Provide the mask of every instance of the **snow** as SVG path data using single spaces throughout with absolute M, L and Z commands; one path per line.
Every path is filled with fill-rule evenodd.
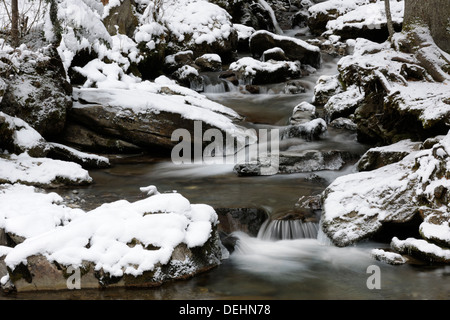
M 216 41 L 222 41 L 228 38 L 234 30 L 231 21 L 231 17 L 225 10 L 214 4 L 204 0 L 193 0 L 163 1 L 158 21 L 153 20 L 151 0 L 139 0 L 138 3 L 142 5 L 148 5 L 144 13 L 139 17 L 141 25 L 134 39 L 138 42 L 143 41 L 148 41 L 155 36 L 161 35 L 164 29 L 171 33 L 178 42 L 184 41 L 189 38 L 188 45 L 200 44 L 204 42 L 210 44 Z
M 110 163 L 109 158 L 106 157 L 80 151 L 76 149 L 58 143 L 50 142 L 48 144 L 50 148 L 51 147 L 62 149 L 64 150 L 78 159 L 79 159 L 84 163 L 89 161 L 93 161 L 99 164 L 102 163 L 108 164 Z
M 374 70 L 372 73 L 379 76 L 383 81 L 389 90 L 387 99 L 395 100 L 395 104 L 401 113 L 407 111 L 417 115 L 425 128 L 437 121 L 448 118 L 450 114 L 450 105 L 444 102 L 450 99 L 450 92 L 448 88 L 449 79 L 439 82 L 432 82 L 429 78 L 422 81 L 406 81 L 402 75 L 402 68 L 405 64 L 405 61 L 410 61 L 410 65 L 416 64 L 420 65 L 415 56 L 411 54 L 406 54 L 391 48 L 389 42 L 380 43 L 375 43 L 365 39 L 359 38 L 355 40 L 355 47 L 353 55 L 344 57 L 338 61 L 338 70 L 342 73 L 348 68 L 355 65 L 365 70 Z M 366 75 L 361 77 L 362 82 L 369 80 Z
M 259 30 L 252 34 L 251 38 L 256 36 L 260 34 L 269 34 L 271 38 L 272 38 L 277 41 L 287 41 L 292 42 L 308 51 L 316 52 L 320 52 L 320 48 L 316 46 L 310 44 L 300 39 L 288 36 L 278 35 L 265 30 Z
M 272 60 L 266 61 L 262 61 L 249 57 L 244 57 L 235 62 L 232 63 L 229 68 L 230 70 L 238 72 L 243 72 L 244 77 L 251 77 L 255 75 L 260 71 L 265 71 L 271 73 L 283 68 L 287 66 L 292 72 L 296 72 L 300 71 L 300 67 L 299 63 L 288 61 L 280 61 L 280 62 Z
M 46 142 L 41 135 L 26 122 L 19 118 L 10 116 L 0 111 L 0 117 L 4 117 L 10 129 L 14 130 L 13 136 L 13 140 L 14 145 L 18 146 L 24 150 L 28 150 L 41 145 Z
M 30 237 L 12 249 L 6 252 L 5 264 L 12 269 L 32 255 L 42 254 L 49 260 L 67 266 L 71 265 L 75 267 L 80 266 L 85 261 L 94 263 L 96 271 L 101 269 L 113 276 L 121 276 L 125 274 L 140 275 L 145 271 L 154 270 L 157 264 L 167 264 L 176 246 L 183 243 L 189 248 L 201 246 L 210 238 L 212 229 L 218 222 L 217 215 L 212 207 L 201 204 L 192 204 L 185 198 L 176 192 L 167 194 L 158 194 L 133 203 L 123 200 L 105 204 L 89 212 L 81 212 L 77 210 L 74 218 L 64 225 L 55 227 L 43 232 Z M 28 188 L 29 193 L 44 205 L 54 209 L 48 215 L 61 215 L 66 212 L 72 213 L 72 209 L 49 202 L 53 197 L 59 200 L 57 196 L 53 194 L 47 195 L 33 192 Z M 26 201 L 23 207 L 19 206 L 11 211 L 17 216 L 30 214 L 30 202 Z M 19 197 L 23 195 L 22 186 L 15 189 L 11 188 L 7 192 L 9 197 Z M 7 198 L 4 203 L 11 203 Z M 147 249 L 150 245 L 152 250 Z
M 350 242 L 363 236 L 377 231 L 382 222 L 406 219 L 419 209 L 419 198 L 426 198 L 430 203 L 430 208 L 444 215 L 448 215 L 448 206 L 436 207 L 434 199 L 434 189 L 439 186 L 449 187 L 448 179 L 444 176 L 439 176 L 438 172 L 443 169 L 449 172 L 450 166 L 449 154 L 445 151 L 440 157 L 437 150 L 449 150 L 450 144 L 450 132 L 442 140 L 430 149 L 413 151 L 399 162 L 382 167 L 373 171 L 355 173 L 339 177 L 327 187 L 324 192 L 323 213 L 321 218 L 324 225 L 333 229 L 333 239 L 345 239 Z M 445 226 L 445 220 L 440 227 L 429 225 L 427 219 L 421 228 L 428 235 L 437 230 L 438 238 L 446 239 L 450 237 L 450 229 Z M 333 226 L 332 221 L 341 222 Z
M 5 230 L 7 233 L 11 233 L 21 237 L 29 238 L 43 234 L 67 223 L 85 213 L 78 209 L 73 209 L 63 205 L 63 198 L 55 192 L 47 193 L 40 192 L 36 187 L 18 184 L 10 185 L 4 184 L 0 186 L 0 208 L 0 228 Z
M 0 157 L 0 181 L 11 183 L 21 182 L 19 183 L 38 185 L 47 185 L 58 184 L 58 182 L 62 180 L 72 184 L 91 183 L 92 179 L 89 175 L 88 171 L 84 170 L 81 166 L 75 163 L 45 158 L 36 158 L 30 157 L 26 152 L 19 155 L 10 155 L 6 157 Z
M 367 27 L 370 29 L 380 29 L 382 25 L 386 25 L 386 19 L 384 1 L 379 1 L 374 3 L 369 3 L 364 5 L 360 5 L 333 20 L 329 21 L 326 26 L 328 31 L 341 30 L 346 26 L 349 26 L 357 28 Z M 403 22 L 404 8 L 404 1 L 391 1 L 391 9 L 392 21 L 399 24 Z
M 394 237 L 391 242 L 391 246 L 395 248 L 400 251 L 409 251 L 413 249 L 419 250 L 420 252 L 444 259 L 450 261 L 450 249 L 445 249 L 437 245 L 422 239 L 408 238 L 404 240 L 401 240 L 396 237 Z
M 325 14 L 330 11 L 336 11 L 339 16 L 353 10 L 357 9 L 360 5 L 368 4 L 371 0 L 327 0 L 329 1 L 324 1 L 316 4 L 308 8 L 310 15 L 314 17 L 320 13 Z
M 252 27 L 240 24 L 233 24 L 233 28 L 237 31 L 239 41 L 240 40 L 248 40 L 252 35 L 252 34 L 256 32 L 256 30 Z

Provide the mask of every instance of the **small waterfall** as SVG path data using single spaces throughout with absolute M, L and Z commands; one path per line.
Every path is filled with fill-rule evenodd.
M 203 82 L 203 93 L 217 94 L 221 93 L 238 91 L 238 87 L 234 85 L 231 81 L 229 81 L 226 79 L 219 78 L 218 76 L 204 74 L 203 76 L 202 74 Z
M 316 239 L 319 231 L 318 223 L 312 222 L 306 222 L 299 219 L 289 220 L 283 220 L 279 219 L 271 220 L 269 219 L 262 225 L 258 233 L 257 238 L 265 240 L 283 240 L 300 239 L 309 238 Z

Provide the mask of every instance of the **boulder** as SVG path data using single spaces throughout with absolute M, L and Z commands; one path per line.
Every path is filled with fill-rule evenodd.
M 234 232 L 238 231 L 246 233 L 252 236 L 257 236 L 259 230 L 264 221 L 268 218 L 268 212 L 262 208 L 215 208 L 220 223 L 218 226 L 218 231 L 228 235 Z
M 139 153 L 143 151 L 142 148 L 130 142 L 125 141 L 119 137 L 114 137 L 99 133 L 79 124 L 73 122 L 69 115 L 67 124 L 62 135 L 59 140 L 66 144 L 68 144 L 77 148 L 88 152 L 109 153 L 113 154 L 116 153 L 120 154 L 125 153 Z
M 412 142 L 410 139 L 406 140 L 400 141 L 394 144 L 382 147 L 371 148 L 362 156 L 357 165 L 359 171 L 368 171 L 372 170 L 377 169 L 386 165 L 397 162 L 401 160 L 411 153 L 419 150 L 422 145 L 422 142 Z
M 220 56 L 216 54 L 205 54 L 195 59 L 194 63 L 199 67 L 201 71 L 221 71 L 222 69 L 222 60 Z
M 2 77 L 7 85 L 0 103 L 0 110 L 7 114 L 21 118 L 28 123 L 45 138 L 56 137 L 63 131 L 66 119 L 66 115 L 72 106 L 71 91 L 71 87 L 66 80 L 65 71 L 58 53 L 55 48 L 47 47 L 43 50 L 36 52 L 28 50 L 24 44 L 19 49 L 19 55 L 16 62 L 12 62 L 8 57 L 4 57 L 2 69 L 0 73 Z
M 324 106 L 328 101 L 331 97 L 344 91 L 339 78 L 339 74 L 334 75 L 324 75 L 319 77 L 314 88 L 314 92 L 313 103 L 318 106 Z
M 334 19 L 327 22 L 325 35 L 332 35 L 339 36 L 343 42 L 348 39 L 364 38 L 376 42 L 382 43 L 388 39 L 389 35 L 385 13 L 384 2 L 380 1 L 369 4 L 367 0 L 366 3 L 359 2 L 360 4 L 345 13 L 340 15 Z M 404 1 L 393 1 L 391 4 L 391 15 L 394 28 L 396 32 L 400 32 L 402 29 L 404 10 Z
M 321 64 L 321 56 L 320 49 L 317 47 L 309 44 L 302 40 L 291 37 L 277 35 L 264 30 L 260 30 L 252 34 L 250 41 L 250 48 L 251 52 L 254 57 L 261 57 L 265 51 L 277 47 L 282 49 L 289 60 L 294 61 L 299 61 L 303 64 L 309 65 L 315 68 L 319 68 Z
M 346 1 L 344 0 L 332 0 L 328 1 L 323 1 L 308 7 L 308 19 L 307 23 L 309 28 L 312 33 L 316 35 L 320 35 L 327 30 L 327 25 L 329 21 L 335 20 L 340 16 L 344 15 L 345 13 L 350 12 L 362 5 L 369 3 L 369 0 Z
M 216 129 L 224 135 L 228 135 L 234 141 L 222 140 L 227 142 L 227 152 L 233 152 L 245 146 L 248 132 L 234 123 L 242 118 L 230 109 L 209 100 L 193 91 L 168 83 L 169 84 L 154 87 L 153 84 L 148 90 L 134 89 L 77 89 L 74 96 L 75 100 L 70 115 L 72 122 L 77 123 L 103 136 L 124 141 L 144 149 L 156 151 L 169 151 L 179 144 L 178 140 L 171 138 L 175 131 L 190 135 L 191 142 L 201 145 L 209 144 L 203 140 L 203 133 L 209 129 Z M 256 137 L 251 137 L 249 141 L 254 141 Z M 149 90 L 159 90 L 153 93 Z
M 262 56 L 262 60 L 265 61 L 273 60 L 278 61 L 284 61 L 288 60 L 284 52 L 281 48 L 275 47 L 276 48 L 269 49 L 263 52 Z
M 353 114 L 360 105 L 364 99 L 364 93 L 361 89 L 356 86 L 353 86 L 346 89 L 346 91 L 338 93 L 330 97 L 324 107 L 325 117 L 328 123 L 338 118 L 344 117 L 348 117 Z
M 423 141 L 428 138 L 438 135 L 445 135 L 449 128 L 446 119 L 450 117 L 449 92 L 445 83 L 436 81 L 417 58 L 414 53 L 392 50 L 389 43 L 378 44 L 364 39 L 357 39 L 355 43 L 355 50 L 353 54 L 342 58 L 338 63 L 338 79 L 342 86 L 329 85 L 338 88 L 338 93 L 328 98 L 326 104 L 327 120 L 339 117 L 351 117 L 358 127 L 357 133 L 359 142 L 385 145 L 408 139 L 415 141 Z M 443 64 L 446 58 L 439 60 L 436 56 L 436 66 Z M 398 34 L 399 39 L 403 39 L 406 35 Z M 443 68 L 439 74 L 445 75 Z M 420 68 L 421 72 L 411 72 Z M 436 46 L 431 43 L 430 47 Z
M 44 138 L 26 122 L 19 118 L 10 116 L 0 111 L 0 150 L 7 151 L 10 153 L 19 154 L 26 152 L 31 156 L 40 157 L 45 157 L 48 151 L 48 145 Z
M 448 263 L 449 250 L 448 245 L 450 237 L 448 200 L 448 180 L 450 169 L 450 132 L 446 137 L 429 149 L 414 151 L 398 162 L 386 165 L 372 171 L 360 172 L 337 178 L 323 193 L 323 201 L 321 223 L 324 232 L 336 246 L 346 246 L 367 239 L 383 239 L 383 242 L 390 242 L 393 250 L 401 254 L 407 253 L 417 258 L 428 262 L 432 261 Z
M 331 150 L 327 151 L 313 150 L 309 150 L 297 151 L 294 150 L 290 151 L 284 151 L 280 152 L 278 159 L 269 158 L 261 157 L 257 159 L 246 162 L 235 164 L 233 171 L 239 176 L 254 176 L 274 174 L 287 174 L 312 172 L 326 170 L 340 170 L 346 165 L 356 161 L 357 156 L 347 151 Z
M 63 226 L 27 238 L 25 242 L 8 250 L 4 258 L 4 263 L 7 268 L 9 279 L 17 292 L 69 289 L 76 284 L 81 289 L 120 287 L 130 288 L 159 286 L 168 281 L 186 279 L 215 267 L 221 263 L 222 249 L 217 229 L 218 218 L 213 208 L 202 204 L 191 205 L 188 200 L 175 193 L 163 194 L 159 193 L 133 203 L 122 201 L 106 204 L 89 212 L 80 212 L 75 220 L 69 221 Z M 56 206 L 52 211 L 67 210 L 62 206 Z
M 109 15 L 103 19 L 103 23 L 111 36 L 115 35 L 118 33 L 126 35 L 130 38 L 133 38 L 136 29 L 139 24 L 138 18 L 134 15 L 133 11 L 136 10 L 135 5 L 133 0 L 123 0 L 120 4 L 109 9 Z
M 178 83 L 195 91 L 200 92 L 204 90 L 204 86 L 203 79 L 199 74 L 198 70 L 196 68 L 186 65 L 184 65 L 178 69 L 172 74 L 172 78 L 174 78 Z
M 307 102 L 302 102 L 295 107 L 289 120 L 290 125 L 297 125 L 301 124 L 308 123 L 314 119 L 316 118 L 316 107 L 313 105 Z
M 230 65 L 229 69 L 237 74 L 237 75 L 244 83 L 257 85 L 262 84 L 269 84 L 283 82 L 289 79 L 296 78 L 301 75 L 300 65 L 298 62 L 284 61 L 278 61 L 270 60 L 266 62 L 263 62 L 250 57 L 246 57 L 238 60 Z
M 341 129 L 345 129 L 351 131 L 357 131 L 357 126 L 351 119 L 342 117 L 339 117 L 330 122 L 329 125 L 331 127 Z
M 307 122 L 299 123 L 287 126 L 281 133 L 281 138 L 282 140 L 294 138 L 302 138 L 308 141 L 315 140 L 317 139 L 327 131 L 327 126 L 326 121 L 320 118 L 316 118 L 318 119 L 311 120 Z M 298 119 L 295 121 L 299 121 Z

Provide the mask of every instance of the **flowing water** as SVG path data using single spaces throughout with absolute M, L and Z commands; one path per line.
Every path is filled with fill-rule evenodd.
M 450 267 L 415 265 L 392 266 L 373 260 L 370 256 L 370 249 L 377 247 L 386 247 L 386 244 L 368 242 L 346 248 L 338 248 L 331 245 L 320 231 L 317 224 L 301 224 L 297 222 L 279 222 L 267 221 L 256 238 L 236 231 L 237 243 L 235 250 L 217 268 L 188 280 L 168 283 L 158 288 L 138 290 L 115 289 L 101 290 L 80 290 L 51 293 L 21 293 L 12 298 L 23 299 L 150 299 L 154 300 L 217 299 L 449 299 Z M 299 197 L 319 194 L 335 177 L 355 171 L 352 164 L 338 171 L 315 171 L 315 179 L 311 179 L 311 173 L 285 174 L 271 176 L 239 177 L 232 172 L 233 165 L 174 165 L 168 158 L 137 155 L 116 158 L 111 168 L 89 172 L 96 183 L 90 186 L 64 193 L 68 197 L 82 199 L 79 204 L 85 208 L 94 207 L 100 203 L 124 199 L 135 201 L 141 197 L 140 187 L 154 185 L 162 192 L 176 190 L 193 203 L 205 203 L 215 207 L 265 207 L 274 217 L 292 209 Z M 301 79 L 307 92 L 296 94 L 285 94 L 282 85 L 264 86 L 263 93 L 251 95 L 228 83 L 219 81 L 210 74 L 205 76 L 209 80 L 205 93 L 209 98 L 232 108 L 245 117 L 248 126 L 257 128 L 280 127 L 285 126 L 294 107 L 302 101 L 311 101 L 314 84 L 319 75 L 336 73 L 336 59 L 328 58 L 317 72 Z M 357 143 L 355 133 L 331 128 L 321 140 L 297 142 L 296 149 L 345 149 L 362 154 L 368 147 Z M 369 289 L 367 283 L 371 274 L 368 268 L 375 265 L 380 268 L 381 289 Z

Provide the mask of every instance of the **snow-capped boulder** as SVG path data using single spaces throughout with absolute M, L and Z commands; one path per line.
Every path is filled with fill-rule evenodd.
M 414 142 L 408 139 L 407 140 L 403 140 L 391 145 L 380 147 L 371 148 L 362 156 L 357 165 L 359 171 L 368 171 L 372 170 L 377 169 L 386 165 L 397 162 L 401 160 L 411 153 L 417 151 L 421 148 L 422 144 L 421 142 Z
M 0 104 L 0 110 L 12 116 L 18 117 L 24 120 L 41 134 L 45 138 L 58 136 L 62 131 L 64 127 L 67 113 L 72 106 L 71 93 L 71 87 L 66 80 L 65 72 L 60 58 L 55 49 L 50 46 L 37 51 L 32 51 L 24 44 L 13 54 L 13 49 L 9 55 L 7 50 L 2 51 L 2 62 L 0 74 L 6 85 Z
M 46 158 L 39 158 L 31 157 L 26 153 L 18 155 L 13 154 L 9 155 L 0 155 L 0 183 L 19 183 L 29 185 L 51 188 L 69 185 L 87 185 L 91 183 L 92 179 L 86 170 L 76 163 Z
M 290 125 L 295 125 L 305 123 L 307 123 L 316 118 L 316 107 L 313 105 L 309 103 L 304 101 L 294 107 L 292 114 L 292 115 L 289 120 Z
M 370 4 L 369 1 L 361 2 L 352 10 L 350 10 L 334 19 L 327 22 L 326 27 L 325 35 L 335 35 L 340 37 L 342 41 L 349 39 L 365 38 L 377 42 L 383 42 L 388 38 L 389 34 L 387 27 L 387 21 L 385 12 L 384 1 L 378 1 Z M 401 31 L 403 20 L 405 1 L 391 1 L 391 13 L 394 29 L 397 31 Z
M 222 68 L 222 60 L 220 56 L 216 54 L 205 54 L 195 59 L 195 65 L 199 66 L 201 71 L 220 71 Z
M 263 175 L 286 174 L 312 172 L 326 170 L 340 170 L 346 165 L 355 161 L 357 156 L 348 151 L 332 150 L 290 150 L 286 151 L 281 151 L 276 159 L 262 156 L 257 159 L 235 164 L 233 172 L 239 176 L 258 176 Z
M 450 230 L 449 226 L 450 214 L 448 203 L 450 164 L 450 132 L 430 149 L 415 151 L 398 162 L 384 166 L 376 170 L 356 173 L 337 178 L 323 193 L 323 201 L 321 223 L 324 232 L 337 246 L 346 246 L 365 239 L 375 238 L 381 235 L 385 238 L 390 236 L 392 240 L 391 246 L 394 251 L 410 254 L 426 261 L 448 262 L 449 252 L 448 245 L 450 237 Z M 408 225 L 407 234 L 402 228 Z M 407 240 L 399 240 L 402 236 Z
M 293 138 L 303 138 L 309 141 L 317 139 L 323 134 L 327 131 L 327 125 L 325 121 L 321 118 L 317 118 L 309 121 L 287 126 L 281 133 L 281 140 Z
M 27 291 L 67 289 L 73 276 L 78 272 L 80 289 L 113 287 L 153 287 L 175 279 L 185 279 L 215 267 L 221 263 L 222 249 L 217 231 L 218 217 L 213 208 L 202 204 L 192 204 L 178 193 L 159 194 L 131 203 L 125 200 L 105 204 L 89 212 L 85 212 L 79 209 L 71 209 L 59 204 L 48 202 L 57 195 L 37 193 L 33 190 L 28 190 L 31 195 L 52 208 L 52 211 L 42 210 L 50 220 L 57 221 L 51 216 L 63 215 L 66 221 L 57 227 L 47 226 L 48 230 L 36 233 L 38 229 L 23 242 L 5 251 L 4 263 L 8 268 L 8 275 L 2 277 L 2 285 L 9 281 L 16 291 L 21 292 Z M 31 211 L 25 207 L 41 208 L 34 203 L 25 200 L 10 215 L 21 215 Z M 11 197 L 23 196 L 23 192 L 13 187 L 5 190 L 4 195 Z M 16 226 L 20 230 L 27 230 L 26 225 Z M 0 193 L 0 201 L 9 203 Z
M 281 48 L 284 52 L 287 58 L 292 61 L 300 61 L 302 64 L 309 65 L 315 68 L 321 67 L 321 55 L 320 50 L 318 47 L 311 45 L 304 41 L 293 37 L 278 35 L 264 30 L 260 30 L 254 33 L 253 33 L 250 39 L 250 48 L 251 52 L 254 57 L 261 57 L 266 50 L 277 48 Z
M 256 84 L 254 85 L 277 83 L 285 81 L 292 78 L 298 78 L 301 74 L 300 63 L 289 61 L 280 61 L 270 60 L 265 62 L 249 57 L 244 57 L 235 62 L 230 65 L 229 70 L 235 72 L 239 79 L 248 84 Z
M 334 96 L 328 97 L 325 109 L 330 120 L 336 117 L 347 117 L 351 115 L 358 128 L 358 140 L 364 142 L 390 144 L 406 139 L 423 141 L 428 138 L 437 135 L 446 134 L 449 128 L 448 119 L 450 115 L 450 92 L 447 87 L 450 76 L 446 71 L 445 63 L 448 59 L 443 54 L 439 55 L 439 51 L 425 30 L 421 35 L 424 48 L 437 54 L 428 56 L 428 61 L 436 61 L 434 71 L 428 72 L 427 67 L 417 57 L 417 51 L 407 52 L 391 48 L 390 42 L 379 44 L 361 38 L 356 40 L 354 53 L 341 59 L 338 63 L 338 75 L 331 81 L 329 87 L 326 83 L 320 84 L 324 89 L 317 92 L 326 92 L 325 88 L 330 87 L 331 92 L 335 86 L 338 91 Z M 400 49 L 408 36 L 404 34 L 397 34 L 396 41 Z M 439 73 L 439 79 L 431 75 Z M 318 100 L 326 101 L 318 95 Z M 339 78 L 340 86 L 336 83 Z
M 314 94 L 313 101 L 315 105 L 320 106 L 324 106 L 332 96 L 344 91 L 339 78 L 339 74 L 334 75 L 324 75 L 319 77 L 314 88 Z
M 211 101 L 192 90 L 182 87 L 164 77 L 159 79 L 159 83 L 147 82 L 138 84 L 128 89 L 97 89 L 91 88 L 74 90 L 74 105 L 70 114 L 74 122 L 82 125 L 102 135 L 122 140 L 142 148 L 161 148 L 170 150 L 180 142 L 172 140 L 172 134 L 178 129 L 187 130 L 193 142 L 203 143 L 203 131 L 213 127 L 236 141 L 227 141 L 227 151 L 233 152 L 245 146 L 248 132 L 233 122 L 242 119 L 236 112 L 222 105 Z M 200 137 L 196 129 L 197 124 L 200 128 Z M 250 142 L 255 140 L 255 137 L 250 137 Z
M 0 150 L 11 153 L 20 154 L 26 152 L 31 156 L 42 157 L 46 155 L 48 151 L 48 146 L 44 138 L 26 122 L 19 118 L 10 116 L 0 111 Z

